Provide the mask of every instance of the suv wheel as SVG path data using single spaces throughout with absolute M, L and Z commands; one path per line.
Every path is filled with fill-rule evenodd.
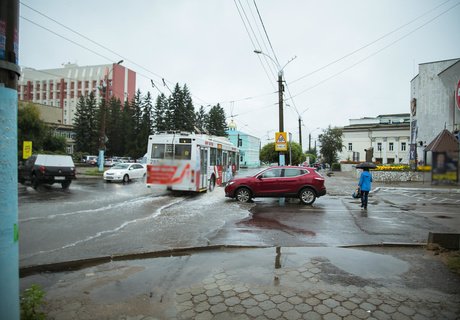
M 68 189 L 71 183 L 71 180 L 67 180 L 69 181 L 65 181 L 61 183 L 62 189 Z
M 33 188 L 33 189 L 37 189 L 39 184 L 38 178 L 37 178 L 35 174 L 33 174 L 31 178 L 31 184 Z
M 302 189 L 299 194 L 299 198 L 303 204 L 309 205 L 313 204 L 316 199 L 316 195 L 314 191 L 310 188 L 307 187 L 307 188 Z
M 235 195 L 236 199 L 240 202 L 245 203 L 249 202 L 251 199 L 251 192 L 248 188 L 244 187 L 240 187 L 235 193 Z

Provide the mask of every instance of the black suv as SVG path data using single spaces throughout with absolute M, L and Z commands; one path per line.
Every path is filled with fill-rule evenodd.
M 22 184 L 30 184 L 35 189 L 41 184 L 46 184 L 51 185 L 54 183 L 60 183 L 63 189 L 67 189 L 70 185 L 72 180 L 76 178 L 75 173 L 75 166 L 71 157 L 63 155 L 49 155 L 40 154 L 36 155 L 33 155 L 22 164 L 19 165 L 18 176 L 18 181 Z

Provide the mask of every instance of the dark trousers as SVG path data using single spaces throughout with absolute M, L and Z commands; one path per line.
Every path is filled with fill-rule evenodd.
M 361 191 L 361 207 L 367 208 L 368 200 L 369 191 Z

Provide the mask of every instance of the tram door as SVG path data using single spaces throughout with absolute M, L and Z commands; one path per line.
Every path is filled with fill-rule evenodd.
M 208 186 L 207 172 L 208 170 L 208 149 L 200 148 L 200 189 L 209 187 Z
M 223 155 L 222 172 L 222 182 L 224 183 L 228 182 L 228 175 L 227 177 L 228 169 L 228 155 L 227 151 L 223 151 Z

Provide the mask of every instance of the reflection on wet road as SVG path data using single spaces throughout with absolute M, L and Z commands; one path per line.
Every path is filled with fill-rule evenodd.
M 348 196 L 338 194 L 322 196 L 311 206 L 301 205 L 298 199 L 288 200 L 281 206 L 278 199 L 257 199 L 253 203 L 241 204 L 234 200 L 225 198 L 223 188 L 216 188 L 213 192 L 195 195 L 185 194 L 171 194 L 162 189 L 148 189 L 143 182 L 108 184 L 98 179 L 76 180 L 67 191 L 56 187 L 35 189 L 19 187 L 20 260 L 21 266 L 90 258 L 212 245 L 273 246 L 339 246 L 359 244 L 379 244 L 383 242 L 425 243 L 429 231 L 446 232 L 453 231 L 449 225 L 438 221 L 456 221 L 455 208 L 443 204 L 442 211 L 439 206 L 408 202 L 406 194 L 399 194 L 384 190 L 371 194 L 368 211 L 360 210 L 359 201 Z

